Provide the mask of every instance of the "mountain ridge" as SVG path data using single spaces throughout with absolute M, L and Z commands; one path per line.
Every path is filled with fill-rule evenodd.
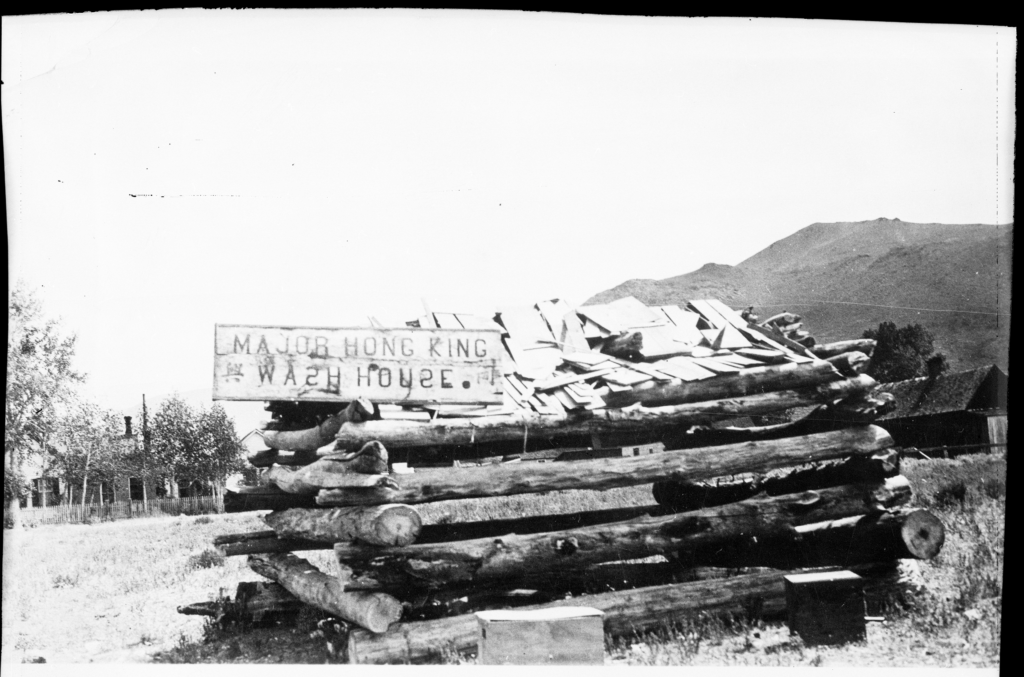
M 660 280 L 638 279 L 626 281 L 589 299 L 586 304 L 602 303 L 631 295 L 648 304 L 679 304 L 695 298 L 716 298 L 737 309 L 752 305 L 761 317 L 788 310 L 803 315 L 805 328 L 822 342 L 853 338 L 889 319 L 901 326 L 918 321 L 936 336 L 936 350 L 946 353 L 954 370 L 993 364 L 1008 369 L 1012 224 L 922 224 L 884 218 L 857 222 L 814 223 L 770 245 L 735 266 L 709 263 L 694 271 Z

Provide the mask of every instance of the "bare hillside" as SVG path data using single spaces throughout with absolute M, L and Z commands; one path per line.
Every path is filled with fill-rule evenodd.
M 1012 226 L 927 224 L 907 223 L 894 218 L 862 222 L 816 223 L 780 240 L 736 266 L 708 264 L 693 272 L 662 280 L 631 280 L 591 298 L 588 303 L 604 302 L 631 295 L 647 303 L 676 303 L 695 298 L 717 298 L 735 307 L 755 306 L 762 315 L 787 309 L 804 315 L 805 326 L 821 340 L 852 338 L 888 319 L 901 325 L 917 321 L 935 333 L 938 349 L 948 354 L 953 368 L 969 368 L 993 363 L 1008 369 Z

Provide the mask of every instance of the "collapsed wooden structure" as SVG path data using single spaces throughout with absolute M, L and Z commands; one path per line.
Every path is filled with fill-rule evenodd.
M 267 485 L 227 494 L 227 511 L 266 510 L 267 531 L 220 536 L 214 543 L 227 555 L 248 555 L 250 567 L 296 597 L 351 624 L 346 652 L 350 662 L 414 662 L 428 660 L 446 648 L 462 651 L 475 648 L 477 625 L 469 611 L 506 606 L 582 604 L 604 610 L 608 634 L 629 633 L 697 613 L 772 612 L 785 603 L 782 573 L 824 567 L 850 568 L 869 577 L 868 589 L 883 589 L 895 579 L 898 559 L 934 557 L 943 543 L 943 525 L 928 512 L 907 510 L 912 495 L 887 432 L 870 423 L 893 405 L 892 399 L 872 395 L 875 382 L 864 374 L 874 343 L 866 340 L 818 346 L 787 313 L 758 324 L 716 301 L 692 301 L 686 306 L 646 307 L 633 298 L 572 310 L 560 302 L 544 302 L 531 309 L 506 309 L 493 319 L 441 313 L 428 314 L 416 323 L 471 328 L 491 323 L 503 331 L 505 404 L 498 406 L 389 406 L 359 398 L 342 407 L 329 403 L 271 402 L 263 436 L 268 448 L 249 457 L 265 474 Z M 415 505 L 442 501 L 571 490 L 596 491 L 651 484 L 651 503 L 625 508 L 470 522 L 425 523 Z M 332 548 L 339 573 L 325 574 L 292 553 Z M 764 418 L 813 404 L 818 409 L 800 420 L 756 425 Z M 740 417 L 752 417 L 754 426 L 728 425 Z

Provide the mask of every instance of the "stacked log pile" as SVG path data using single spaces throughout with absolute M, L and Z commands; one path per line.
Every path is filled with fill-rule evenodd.
M 219 536 L 215 543 L 227 555 L 248 555 L 250 567 L 296 597 L 351 624 L 347 654 L 350 662 L 404 662 L 428 660 L 446 648 L 475 649 L 477 625 L 469 611 L 503 606 L 583 604 L 606 611 L 606 631 L 613 635 L 641 630 L 694 613 L 770 613 L 784 606 L 783 572 L 835 566 L 861 572 L 881 591 L 895 578 L 898 559 L 933 557 L 942 545 L 943 525 L 927 512 L 906 509 L 912 495 L 887 432 L 871 424 L 892 402 L 869 395 L 875 383 L 864 374 L 872 342 L 819 345 L 794 339 L 792 317 L 759 326 L 715 300 L 650 308 L 631 298 L 604 305 L 571 309 L 558 301 L 502 311 L 494 320 L 434 312 L 417 321 L 419 325 L 478 327 L 493 321 L 504 331 L 506 402 L 501 407 L 395 407 L 360 399 L 344 407 L 275 402 L 267 407 L 275 415 L 262 434 L 268 448 L 249 457 L 264 473 L 268 485 L 226 494 L 227 511 L 266 510 L 267 531 Z M 568 490 L 600 490 L 652 484 L 651 504 L 626 508 L 473 522 L 423 523 L 417 504 Z M 731 419 L 775 414 L 811 404 L 818 410 L 801 420 L 754 427 L 729 425 Z M 321 572 L 293 552 L 332 549 L 338 573 Z M 628 456 L 616 447 L 656 443 L 665 451 Z M 615 451 L 578 460 L 564 450 L 581 447 Z

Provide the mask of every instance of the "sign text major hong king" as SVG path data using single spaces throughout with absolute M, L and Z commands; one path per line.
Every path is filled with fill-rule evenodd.
M 499 330 L 404 328 L 317 328 L 216 325 L 213 400 L 238 400 L 351 401 L 361 395 L 380 403 L 502 403 L 503 396 L 501 362 L 503 352 Z

